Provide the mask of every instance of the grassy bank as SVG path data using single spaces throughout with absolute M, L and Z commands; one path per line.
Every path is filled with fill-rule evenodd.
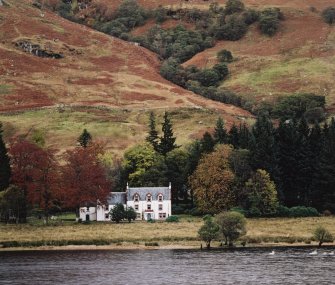
M 197 237 L 197 232 L 202 224 L 202 219 L 188 216 L 182 216 L 180 223 L 172 223 L 160 222 L 152 223 L 142 222 L 114 224 L 115 223 L 102 223 L 80 224 L 72 222 L 66 222 L 62 223 L 58 222 L 48 226 L 32 224 L 18 225 L 10 225 L 0 224 L 0 243 L 4 248 L 11 247 L 65 246 L 72 245 L 106 245 L 136 247 L 146 247 L 164 246 L 179 247 L 186 246 L 190 247 L 199 246 L 200 243 Z M 247 245 L 272 244 L 316 244 L 312 237 L 313 230 L 319 225 L 323 225 L 335 235 L 335 217 L 319 217 L 317 218 L 282 218 L 260 219 L 248 219 L 247 228 L 247 235 L 240 240 L 245 241 Z

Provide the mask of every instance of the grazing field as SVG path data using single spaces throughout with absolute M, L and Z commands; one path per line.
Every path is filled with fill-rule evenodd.
M 144 142 L 148 130 L 149 110 L 126 110 L 102 108 L 76 107 L 62 109 L 54 108 L 43 109 L 18 113 L 14 112 L 10 114 L 0 114 L 0 121 L 4 126 L 4 136 L 6 141 L 10 141 L 10 138 L 20 135 L 31 136 L 36 132 L 40 132 L 44 137 L 47 146 L 59 150 L 60 154 L 70 147 L 74 147 L 77 143 L 77 139 L 85 127 L 91 133 L 93 140 L 103 142 L 108 150 L 117 156 L 122 155 L 123 151 L 129 147 L 140 142 Z M 219 114 L 211 110 L 203 108 L 180 108 L 169 110 L 173 125 L 174 133 L 177 138 L 177 145 L 185 146 L 192 140 L 196 138 L 200 138 L 205 131 L 212 131 L 219 116 Z M 163 118 L 164 109 L 154 111 L 157 118 L 157 130 L 160 131 Z M 226 127 L 230 127 L 235 120 L 232 116 L 230 120 L 225 120 Z
M 200 242 L 197 236 L 198 230 L 203 223 L 201 218 L 188 216 L 181 216 L 180 223 L 174 223 L 160 222 L 152 223 L 142 222 L 114 224 L 116 223 L 99 223 L 81 224 L 70 222 L 52 221 L 52 224 L 48 226 L 33 224 L 17 225 L 0 225 L 0 243 L 5 247 L 14 247 L 21 246 L 25 247 L 46 245 L 53 246 L 76 245 L 114 245 L 118 246 L 131 245 L 137 247 L 148 245 L 187 246 L 191 247 L 198 246 Z M 317 244 L 313 239 L 313 231 L 317 226 L 322 225 L 335 235 L 335 217 L 319 217 L 317 218 L 288 218 L 248 219 L 247 226 L 247 235 L 241 239 L 248 245 L 253 244 L 261 245 L 274 244 L 282 245 L 283 244 Z

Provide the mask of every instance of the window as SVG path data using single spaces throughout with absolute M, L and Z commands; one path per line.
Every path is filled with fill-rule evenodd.
M 147 210 L 151 210 L 151 204 L 148 204 L 147 206 Z
M 159 219 L 165 219 L 166 217 L 166 213 L 159 213 Z
M 135 210 L 138 210 L 139 209 L 139 205 L 137 204 L 135 204 L 134 207 Z
M 152 201 L 152 197 L 151 194 L 147 194 L 147 202 L 151 202 Z
M 139 196 L 140 195 L 136 194 L 134 196 L 134 202 L 139 202 Z
M 139 213 L 136 214 L 136 219 L 141 219 L 141 214 Z
M 105 219 L 109 219 L 109 214 L 105 214 Z
M 158 197 L 158 201 L 161 202 L 163 201 L 163 195 L 160 194 Z
M 158 206 L 158 210 L 163 210 L 163 204 L 159 204 Z

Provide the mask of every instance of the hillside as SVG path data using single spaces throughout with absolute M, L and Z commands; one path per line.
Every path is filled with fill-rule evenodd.
M 4 124 L 6 138 L 21 134 L 29 134 L 36 129 L 44 134 L 47 144 L 59 149 L 65 149 L 73 145 L 84 127 L 90 130 L 94 138 L 105 140 L 108 147 L 118 152 L 144 138 L 149 110 L 157 110 L 159 117 L 165 109 L 172 111 L 179 143 L 182 143 L 212 127 L 219 114 L 224 117 L 228 125 L 242 117 L 250 117 L 250 113 L 235 107 L 204 99 L 169 82 L 159 75 L 159 62 L 155 54 L 139 46 L 100 33 L 81 25 L 70 22 L 49 11 L 36 9 L 29 0 L 20 1 L 6 0 L 7 5 L 0 7 L 0 73 L 1 77 L 0 82 L 0 119 Z
M 275 36 L 270 38 L 260 34 L 256 26 L 252 27 L 244 38 L 236 42 L 226 41 L 221 41 L 214 47 L 198 54 L 186 63 L 186 65 L 195 65 L 200 67 L 211 66 L 216 60 L 216 53 L 222 49 L 229 49 L 238 60 L 230 65 L 231 77 L 222 85 L 242 95 L 258 99 L 273 100 L 273 97 L 295 93 L 311 92 L 326 96 L 328 109 L 334 114 L 335 102 L 335 84 L 333 79 L 335 72 L 335 28 L 323 22 L 319 13 L 310 11 L 310 7 L 314 6 L 319 11 L 333 3 L 325 1 L 320 2 L 314 1 L 304 1 L 304 4 L 299 4 L 295 1 L 260 1 L 269 3 L 273 2 L 280 7 L 284 14 L 285 19 L 281 24 L 280 30 Z
M 194 65 L 201 68 L 212 67 L 216 62 L 216 53 L 222 49 L 227 49 L 231 51 L 237 60 L 230 65 L 230 77 L 221 85 L 254 102 L 265 101 L 274 102 L 281 96 L 299 93 L 311 92 L 326 97 L 328 110 L 331 115 L 335 112 L 335 84 L 333 79 L 335 71 L 335 28 L 323 22 L 320 12 L 327 7 L 334 5 L 334 1 L 329 0 L 321 1 L 310 0 L 306 1 L 268 0 L 243 0 L 245 6 L 259 11 L 265 8 L 274 7 L 280 8 L 285 18 L 281 23 L 278 33 L 273 38 L 261 34 L 258 28 L 258 24 L 253 24 L 246 35 L 239 41 L 218 41 L 213 48 L 207 49 L 199 53 L 185 63 L 184 66 Z M 153 9 L 161 5 L 171 10 L 186 9 L 208 9 L 209 5 L 215 2 L 225 6 L 226 0 L 208 1 L 199 0 L 183 1 L 173 0 L 169 1 L 139 0 L 140 5 L 148 9 Z M 174 20 L 170 19 L 160 25 L 165 29 L 181 24 L 190 29 L 194 28 L 191 23 L 181 20 Z M 138 36 L 148 31 L 155 25 L 154 21 L 148 21 L 144 26 L 136 27 L 131 34 Z M 107 0 L 92 0 L 93 4 L 104 4 L 114 10 L 122 1 L 113 1 L 113 6 Z M 85 16 L 90 17 L 90 9 Z

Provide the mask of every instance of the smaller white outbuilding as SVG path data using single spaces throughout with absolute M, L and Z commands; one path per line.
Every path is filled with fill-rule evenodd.
M 109 212 L 115 205 L 119 203 L 123 204 L 125 208 L 132 207 L 135 211 L 137 215 L 137 220 L 164 220 L 171 215 L 171 182 L 168 187 L 129 187 L 128 184 L 125 192 L 110 192 L 110 193 L 107 199 L 107 205 L 103 205 L 98 201 L 96 207 L 84 207 L 80 208 L 80 219 L 94 221 L 110 221 L 110 217 Z

